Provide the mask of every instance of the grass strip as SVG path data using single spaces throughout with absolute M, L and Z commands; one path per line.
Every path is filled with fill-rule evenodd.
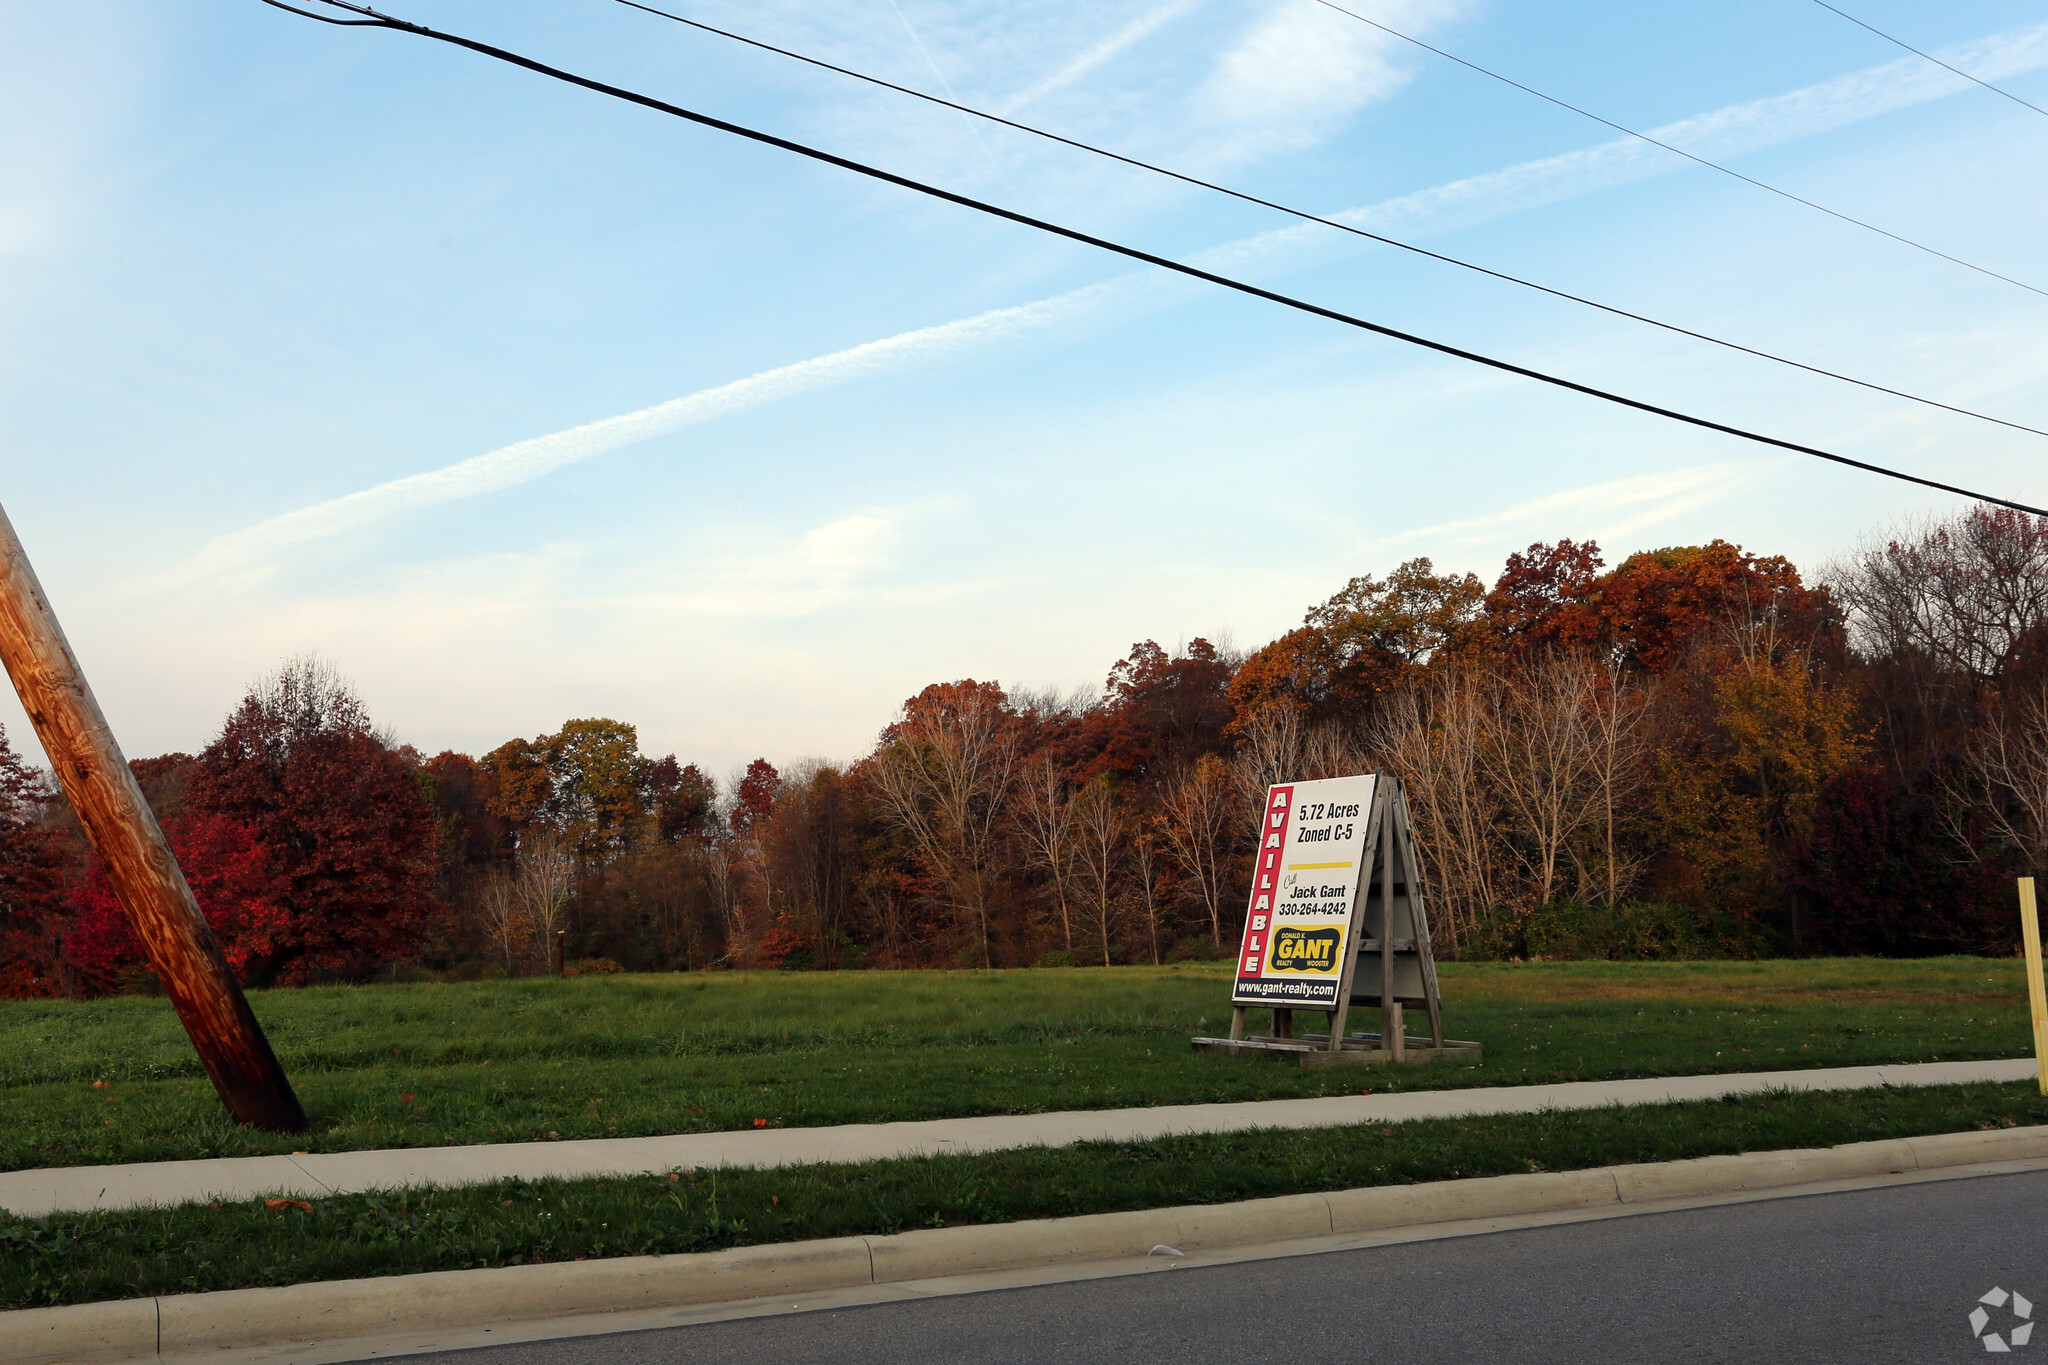
M 498 1182 L 455 1189 L 370 1193 L 268 1207 L 264 1200 L 0 1221 L 0 1306 L 17 1307 L 590 1258 L 708 1251 L 746 1245 L 1246 1199 L 1467 1177 L 1559 1170 L 2048 1123 L 2048 1101 L 2029 1083 L 1744 1096 L 1701 1102 L 1297 1131 L 1231 1134 L 765 1170 L 722 1170 L 627 1178 Z
M 764 1120 L 790 1127 L 1317 1096 L 1370 1087 L 1385 1091 L 2023 1056 L 2030 1048 L 2023 980 L 2016 962 L 1953 958 L 1909 961 L 1447 964 L 1442 969 L 1449 1034 L 1485 1044 L 1484 1063 L 1306 1071 L 1288 1064 L 1193 1055 L 1188 1037 L 1225 1031 L 1229 965 L 979 972 L 718 973 L 258 991 L 251 999 L 296 1083 L 316 1131 L 290 1138 L 237 1128 L 227 1119 L 163 999 L 0 1002 L 0 1170 L 190 1158 L 737 1130 Z

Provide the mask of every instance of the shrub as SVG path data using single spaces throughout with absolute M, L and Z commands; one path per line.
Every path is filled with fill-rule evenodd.
M 1683 907 L 1657 901 L 1631 900 L 1613 906 L 1569 901 L 1550 903 L 1530 915 L 1520 926 L 1524 957 L 1560 960 L 1672 960 L 1755 956 L 1761 945 L 1753 942 L 1754 932 L 1735 924 L 1708 920 Z
M 1167 960 L 1172 962 L 1195 961 L 1220 961 L 1233 959 L 1236 950 L 1231 946 L 1212 942 L 1206 938 L 1198 936 L 1178 938 L 1167 955 Z

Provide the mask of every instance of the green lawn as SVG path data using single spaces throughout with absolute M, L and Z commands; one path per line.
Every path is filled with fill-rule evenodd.
M 509 1181 L 452 1189 L 344 1196 L 273 1210 L 259 1201 L 0 1222 L 0 1308 L 596 1257 L 699 1251 L 751 1244 L 1232 1200 L 1442 1179 L 1597 1166 L 2048 1122 L 2048 1102 L 2028 1083 L 1754 1096 L 1699 1103 L 1256 1134 L 1232 1134 L 867 1163 L 571 1181 Z
M 206 1156 L 701 1131 L 775 1123 L 789 1126 L 1388 1090 L 2027 1055 L 2030 1044 L 2019 963 L 1955 958 L 1691 963 L 1454 964 L 1442 967 L 1449 1034 L 1485 1043 L 1483 1064 L 1331 1069 L 1192 1055 L 1186 1039 L 1226 1029 L 1228 963 L 1090 970 L 626 976 L 256 992 L 253 1002 L 313 1118 L 314 1133 L 289 1139 L 236 1128 L 225 1119 L 165 1001 L 131 997 L 89 1002 L 0 1002 L 0 1169 Z

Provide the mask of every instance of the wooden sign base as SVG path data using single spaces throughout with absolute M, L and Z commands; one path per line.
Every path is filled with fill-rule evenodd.
M 1398 1048 L 1385 1047 L 1380 1033 L 1347 1034 L 1339 1050 L 1330 1050 L 1328 1034 L 1305 1034 L 1296 1039 L 1256 1035 L 1235 1040 L 1224 1038 L 1193 1038 L 1193 1049 L 1199 1053 L 1236 1056 L 1293 1056 L 1303 1068 L 1350 1064 L 1417 1063 L 1444 1060 L 1480 1061 L 1483 1049 L 1479 1042 L 1445 1039 L 1440 1047 L 1428 1038 L 1405 1037 Z

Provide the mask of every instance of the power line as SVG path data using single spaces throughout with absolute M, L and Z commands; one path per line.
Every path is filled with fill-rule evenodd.
M 648 95 L 581 76 L 492 45 L 391 17 L 345 0 L 309 1 L 368 17 L 353 25 L 383 27 L 461 47 L 548 77 L 912 191 L 1315 316 L 1621 406 L 1748 441 L 1809 456 L 1886 477 L 2047 518 L 2048 510 L 1941 482 L 1657 405 L 1383 325 L 909 178 L 800 143 L 678 106 Z M 279 0 L 261 0 L 266 4 L 311 18 L 325 18 Z
M 2037 113 L 2048 116 L 2048 110 L 1956 67 L 1881 30 L 1823 0 L 1814 0 L 1823 8 L 1889 42 L 1919 57 Z
M 1618 123 L 1453 54 L 1327 0 L 1315 0 L 1319 4 L 1499 82 L 1622 133 L 1773 194 L 1956 265 L 2048 298 L 2045 290 L 1825 206 Z
M 1295 217 L 1538 292 L 1724 348 L 1870 390 L 2046 438 L 2048 431 L 1934 400 L 1708 334 L 1565 291 L 1196 177 L 912 88 L 632 0 L 616 2 L 709 33 L 1098 156 Z

